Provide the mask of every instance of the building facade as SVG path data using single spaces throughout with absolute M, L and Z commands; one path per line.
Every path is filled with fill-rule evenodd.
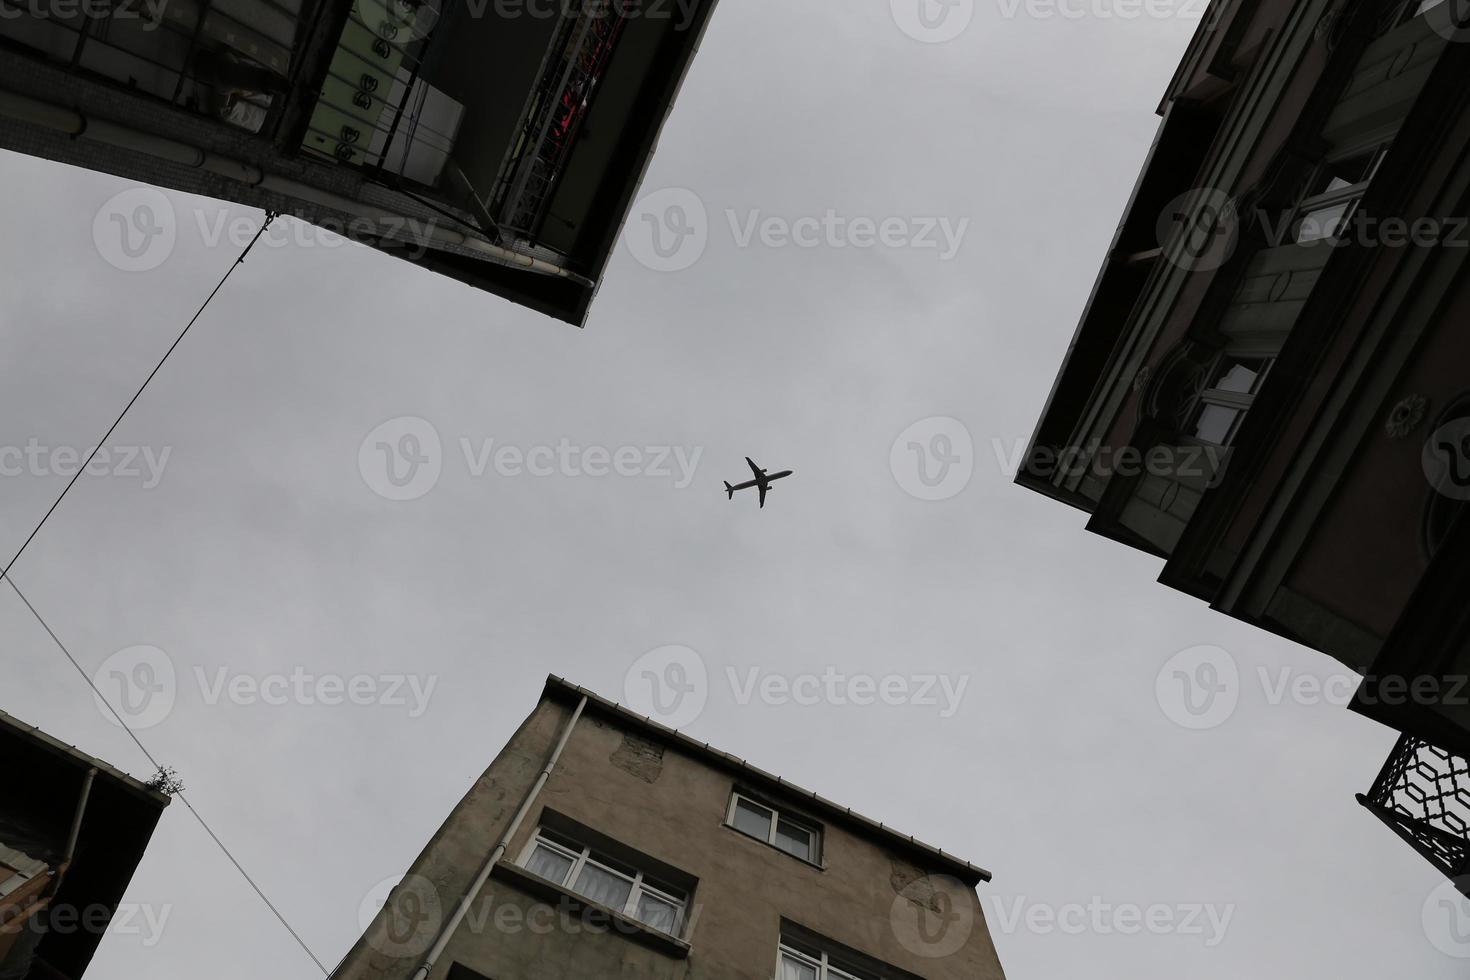
M 443 824 L 334 974 L 340 980 L 580 980 L 609 977 L 685 980 L 997 980 L 1003 976 L 974 888 L 990 874 L 558 679 L 551 677 L 535 710 Z
M 0 980 L 81 980 L 116 910 L 170 797 L 0 711 Z
M 712 0 L 0 0 L 0 147 L 157 185 L 296 216 L 570 323 L 582 324 L 673 100 L 714 7 Z
M 1470 269 L 1470 157 L 1470 40 L 1461 3 L 1432 0 L 1215 0 L 1158 108 L 1162 122 L 1047 403 L 1018 482 L 1088 514 L 1088 529 L 1161 558 L 1163 583 L 1206 601 L 1214 609 L 1321 651 L 1363 675 L 1354 708 L 1406 733 L 1365 803 L 1452 877 L 1470 872 L 1469 702 L 1463 679 L 1470 670 L 1470 632 L 1461 605 L 1448 599 L 1470 570 L 1470 523 L 1459 520 L 1470 492 Z

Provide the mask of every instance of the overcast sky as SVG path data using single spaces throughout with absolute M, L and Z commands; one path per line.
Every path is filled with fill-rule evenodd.
M 726 0 L 716 14 L 643 187 L 689 218 L 693 244 L 661 264 L 637 214 L 583 332 L 361 247 L 337 247 L 289 222 L 239 270 L 112 441 L 141 452 L 81 481 L 13 574 L 86 668 L 103 679 L 165 655 L 176 689 L 140 736 L 183 777 L 189 797 L 323 960 L 333 964 L 357 936 L 363 899 L 406 866 L 532 706 L 549 671 L 626 702 L 649 652 L 678 644 L 705 706 L 680 724 L 697 737 L 994 871 L 981 894 L 1004 966 L 1013 978 L 1463 977 L 1464 964 L 1435 947 L 1438 873 L 1353 802 L 1372 782 L 1395 736 L 1323 698 L 1276 696 L 1283 678 L 1345 691 L 1334 661 L 1237 623 L 1155 583 L 1158 562 L 1083 531 L 1084 516 L 1012 485 L 1008 463 L 1033 427 L 1155 128 L 1153 110 L 1196 24 L 1197 4 L 1145 19 L 1095 1 L 1085 17 L 980 0 L 962 34 L 936 44 L 885 0 Z M 8 231 L 1 239 L 0 447 L 45 446 L 42 465 L 0 478 L 4 554 L 11 554 L 65 482 L 66 447 L 89 448 L 237 253 L 227 223 L 261 213 L 169 193 L 174 243 L 150 271 L 125 271 L 107 232 L 125 181 L 4 154 Z M 228 979 L 319 975 L 179 805 L 169 807 L 128 895 L 168 921 L 104 941 L 89 978 Z M 0 594 L 8 666 L 0 707 L 143 778 L 150 768 L 9 591 Z M 1168 696 L 1173 656 L 1218 646 L 1238 672 L 1230 713 L 1194 730 Z M 370 677 L 365 704 L 264 703 L 254 687 L 299 670 L 315 678 Z M 763 513 L 746 494 L 727 502 L 720 482 L 747 477 L 743 456 L 798 474 L 775 488 Z M 431 462 L 402 489 L 388 480 L 378 445 L 414 450 Z M 911 685 L 904 704 L 850 704 L 851 685 L 896 677 Z M 816 248 L 786 244 L 769 217 L 826 219 Z M 1066 911 L 1089 905 L 1154 909 L 1167 934 L 1131 933 L 1126 913 Z M 872 248 L 854 219 L 899 219 Z M 781 693 L 829 674 L 816 699 Z

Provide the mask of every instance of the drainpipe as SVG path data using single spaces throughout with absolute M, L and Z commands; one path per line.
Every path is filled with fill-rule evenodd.
M 0 115 L 62 133 L 73 138 L 82 138 L 213 173 L 250 186 L 316 203 L 378 224 L 378 238 L 426 246 L 451 245 L 472 250 L 492 262 L 550 276 L 569 279 L 591 289 L 593 281 L 556 264 L 499 246 L 482 237 L 432 225 L 420 233 L 422 221 L 265 172 L 252 164 L 212 153 L 179 141 L 146 133 L 84 114 L 80 111 L 0 90 Z
M 554 769 L 567 742 L 587 703 L 587 697 L 583 695 L 562 732 L 549 758 L 512 819 L 501 839 L 489 856 L 470 888 L 463 896 L 454 914 L 445 925 L 423 962 L 412 976 L 412 980 L 426 980 L 453 935 L 466 916 L 473 902 L 487 882 L 493 869 L 500 861 L 514 836 Z
M 60 887 L 62 880 L 66 874 L 73 859 L 82 824 L 88 805 L 91 790 L 98 770 L 94 767 L 88 770 L 85 776 L 69 832 L 63 858 L 58 868 L 57 874 L 49 889 L 53 896 Z

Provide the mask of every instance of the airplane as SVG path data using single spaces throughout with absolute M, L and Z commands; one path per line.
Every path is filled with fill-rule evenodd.
M 733 485 L 728 482 L 724 483 L 729 499 L 733 500 L 736 491 L 752 488 L 759 488 L 760 508 L 764 507 L 767 493 L 771 483 L 792 475 L 793 471 L 789 470 L 774 474 L 770 474 L 758 466 L 747 456 L 746 461 L 756 477 L 751 481 L 737 485 Z

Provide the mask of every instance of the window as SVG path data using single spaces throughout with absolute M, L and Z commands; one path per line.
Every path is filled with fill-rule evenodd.
M 777 980 L 886 980 L 901 977 L 897 972 L 878 971 L 858 964 L 854 956 L 846 956 L 834 949 L 827 948 L 827 944 L 783 932 L 779 949 Z
M 1300 244 L 1333 239 L 1348 226 L 1359 202 L 1386 154 L 1387 143 L 1367 150 L 1322 163 L 1309 179 L 1302 197 L 1296 205 L 1289 227 L 1293 241 Z
M 600 905 L 612 909 L 670 936 L 677 936 L 683 925 L 689 895 L 684 889 L 660 880 L 636 866 L 609 856 L 564 835 L 543 827 L 539 829 L 523 854 L 520 864 L 526 871 L 566 888 Z
M 1274 362 L 1271 357 L 1224 353 L 1217 357 L 1209 369 L 1198 376 L 1202 383 L 1185 401 L 1180 416 L 1183 433 L 1203 442 L 1223 446 L 1230 445 L 1255 396 L 1260 390 Z
M 820 849 L 820 830 L 814 825 L 781 812 L 773 807 L 755 801 L 737 792 L 732 797 L 727 822 L 731 827 L 810 863 L 819 863 Z

